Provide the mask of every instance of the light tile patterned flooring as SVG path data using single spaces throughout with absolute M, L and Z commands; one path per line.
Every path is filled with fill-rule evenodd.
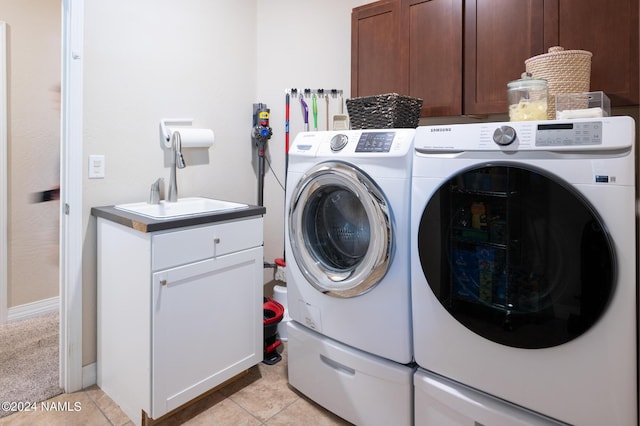
M 283 360 L 272 366 L 261 363 L 251 368 L 246 375 L 170 417 L 158 422 L 154 422 L 154 426 L 192 425 L 239 426 L 256 426 L 260 425 L 281 426 L 306 424 L 315 426 L 346 425 L 350 424 L 319 406 L 288 385 L 286 343 L 284 343 Z M 96 385 L 75 393 L 61 395 L 45 402 L 68 410 L 19 412 L 0 419 L 0 426 L 30 426 L 34 425 L 61 426 L 129 426 L 133 424 L 114 402 Z

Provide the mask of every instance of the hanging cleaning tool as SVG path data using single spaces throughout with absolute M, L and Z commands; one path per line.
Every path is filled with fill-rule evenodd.
M 290 138 L 290 95 L 287 91 L 285 98 L 285 154 L 287 166 L 288 166 L 288 157 Z
M 272 130 L 269 124 L 270 111 L 264 103 L 258 103 L 253 105 L 253 120 L 252 139 L 256 145 L 258 150 L 258 205 L 263 206 L 265 164 L 265 158 L 266 144 L 272 135 Z
M 325 112 L 326 130 L 329 130 L 329 96 L 327 95 L 325 95 L 325 99 L 326 107 Z
M 312 108 L 314 123 L 314 131 L 318 131 L 318 126 L 317 121 L 318 117 L 317 98 L 315 92 L 312 97 Z
M 348 130 L 350 126 L 349 125 L 349 120 L 348 115 L 344 114 L 344 107 L 343 102 L 342 91 L 339 92 L 340 96 L 339 98 L 340 106 L 340 113 L 333 116 L 333 130 Z M 334 92 L 337 96 L 338 91 Z
M 301 102 L 302 113 L 304 122 L 304 131 L 309 131 L 309 113 L 308 106 L 304 99 L 304 96 L 301 96 L 300 100 Z
M 285 169 L 284 188 L 286 194 L 287 186 L 288 164 L 289 160 L 290 130 L 290 96 L 289 92 L 286 92 L 285 101 Z M 284 265 L 285 263 L 286 254 L 283 252 L 282 264 Z M 276 259 L 276 265 L 278 265 L 278 259 Z M 283 246 L 286 244 L 283 242 Z M 277 268 L 276 273 L 277 275 Z M 283 237 L 284 240 L 284 234 Z

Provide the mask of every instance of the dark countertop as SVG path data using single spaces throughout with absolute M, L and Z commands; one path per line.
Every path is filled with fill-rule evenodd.
M 151 232 L 204 224 L 211 224 L 218 222 L 248 217 L 262 215 L 266 213 L 266 207 L 250 205 L 244 208 L 223 211 L 212 213 L 204 213 L 195 215 L 163 219 L 154 219 L 144 216 L 128 212 L 118 209 L 114 206 L 92 207 L 91 212 L 92 216 L 103 218 L 128 227 L 132 228 L 141 232 Z

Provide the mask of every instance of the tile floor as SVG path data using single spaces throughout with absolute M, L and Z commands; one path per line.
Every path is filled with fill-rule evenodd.
M 265 425 L 272 426 L 298 425 L 304 423 L 316 426 L 343 425 L 350 424 L 314 403 L 288 385 L 286 347 L 285 342 L 282 361 L 272 366 L 261 363 L 251 368 L 246 375 L 170 417 L 159 422 L 154 422 L 154 426 L 195 425 L 238 426 L 242 425 L 251 426 Z M 59 426 L 129 426 L 133 424 L 114 402 L 96 385 L 75 393 L 61 395 L 44 402 L 50 405 L 60 407 L 61 411 L 36 411 L 16 413 L 0 419 L 0 426 L 28 426 L 36 425 Z

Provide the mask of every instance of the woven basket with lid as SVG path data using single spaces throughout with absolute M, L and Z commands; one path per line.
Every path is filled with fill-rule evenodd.
M 562 47 L 556 46 L 550 48 L 548 53 L 535 56 L 525 60 L 526 72 L 531 73 L 534 78 L 546 79 L 548 83 L 548 119 L 555 119 L 555 95 L 561 93 L 581 93 L 590 91 L 590 83 L 591 63 L 592 53 L 584 50 L 565 50 Z

